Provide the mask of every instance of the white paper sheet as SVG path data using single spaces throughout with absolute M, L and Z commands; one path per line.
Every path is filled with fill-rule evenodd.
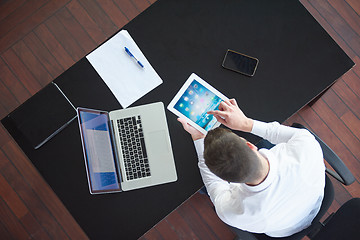
M 124 109 L 153 89 L 162 83 L 162 80 L 153 68 L 129 34 L 126 30 L 122 30 L 86 57 L 113 93 Z M 145 66 L 141 68 L 136 61 L 125 52 L 125 47 L 127 47 L 136 58 L 138 60 Z

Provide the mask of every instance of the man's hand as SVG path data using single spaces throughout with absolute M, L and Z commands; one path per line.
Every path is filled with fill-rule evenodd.
M 205 135 L 196 129 L 186 122 L 186 120 L 182 118 L 178 118 L 177 120 L 183 125 L 184 130 L 191 134 L 191 136 L 194 141 L 202 138 L 205 138 Z
M 245 116 L 245 115 L 240 109 L 237 104 L 235 99 L 232 99 L 221 102 L 219 106 L 219 110 L 213 111 L 209 111 L 208 114 L 210 114 L 214 115 L 219 122 L 230 128 L 234 130 L 238 130 L 246 132 L 251 132 L 253 125 L 253 120 Z

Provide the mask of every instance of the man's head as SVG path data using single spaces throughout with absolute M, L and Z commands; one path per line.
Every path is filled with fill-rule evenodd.
M 219 177 L 228 182 L 247 183 L 255 181 L 261 173 L 261 164 L 259 156 L 258 156 L 256 147 L 242 138 L 241 138 L 229 130 L 222 128 L 216 128 L 216 129 L 209 131 L 204 141 L 205 147 L 204 153 L 205 163 L 212 172 Z

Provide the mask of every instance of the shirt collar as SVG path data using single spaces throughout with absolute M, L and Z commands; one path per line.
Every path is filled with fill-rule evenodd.
M 259 152 L 261 154 L 269 161 L 269 168 L 270 166 L 269 172 L 266 178 L 263 182 L 258 185 L 254 186 L 250 186 L 246 184 L 240 184 L 246 189 L 251 192 L 258 192 L 262 191 L 268 187 L 270 186 L 270 185 L 274 180 L 276 176 L 277 168 L 277 163 L 274 159 L 272 152 L 267 149 L 260 149 Z

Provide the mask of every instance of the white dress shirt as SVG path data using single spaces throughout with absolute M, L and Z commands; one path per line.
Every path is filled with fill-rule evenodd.
M 206 166 L 203 155 L 204 147 L 203 138 L 194 142 L 199 160 L 198 164 L 203 181 L 220 219 L 229 225 L 249 232 L 264 233 L 273 237 L 282 237 L 289 236 L 308 227 L 320 208 L 324 193 L 325 179 L 325 169 L 321 147 L 310 132 L 306 130 L 293 128 L 281 125 L 277 122 L 269 123 L 254 121 L 252 133 L 265 139 L 277 145 L 269 150 L 260 148 L 259 152 L 269 161 L 270 169 L 268 175 L 262 183 L 256 186 L 251 186 L 241 183 L 229 183 L 214 175 Z

